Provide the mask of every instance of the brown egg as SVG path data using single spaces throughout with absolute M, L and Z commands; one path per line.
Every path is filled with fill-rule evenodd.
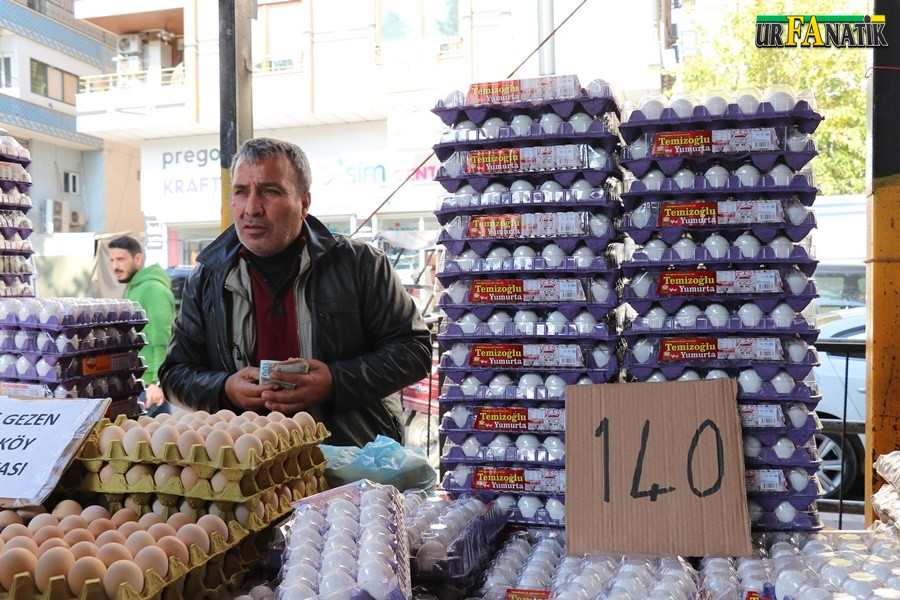
M 0 556 L 15 548 L 21 548 L 26 549 L 35 554 L 38 552 L 38 546 L 32 538 L 24 536 L 19 536 L 5 542 L 2 548 L 0 548 Z
M 253 418 L 252 422 L 260 427 L 266 427 L 271 421 L 265 416 L 258 416 Z
M 192 429 L 196 431 L 203 427 L 210 426 L 204 420 L 193 418 L 188 422 Z
M 98 478 L 102 484 L 109 484 L 115 476 L 116 472 L 114 468 L 111 464 L 105 464 L 101 469 L 98 474 Z
M 167 556 L 176 558 L 186 565 L 188 565 L 190 560 L 189 552 L 187 547 L 180 539 L 175 536 L 164 536 L 157 541 L 157 546 L 165 552 Z
M 37 515 L 30 520 L 28 524 L 28 528 L 33 534 L 43 527 L 50 525 L 55 526 L 59 526 L 59 520 L 51 514 L 46 513 Z
M 181 457 L 185 459 L 189 458 L 192 447 L 196 445 L 204 445 L 205 441 L 204 437 L 199 432 L 191 430 L 193 431 L 187 431 L 180 434 L 177 443 Z
M 196 524 L 186 524 L 179 528 L 176 537 L 182 541 L 189 548 L 196 543 L 204 552 L 209 552 L 210 544 L 209 536 L 203 528 Z
M 111 519 L 100 517 L 89 521 L 87 530 L 97 538 L 104 532 L 110 530 L 115 530 L 115 526 L 112 524 Z
M 226 432 L 219 430 L 213 430 L 206 438 L 205 443 L 205 447 L 210 460 L 216 461 L 221 448 L 234 446 L 234 441 Z
M 305 482 L 301 479 L 297 479 L 289 483 L 291 488 L 294 492 L 298 493 L 301 498 L 306 497 L 306 487 Z
M 96 519 L 108 519 L 110 515 L 109 511 L 104 507 L 97 505 L 92 505 L 84 508 L 81 515 L 89 524 Z
M 124 421 L 119 425 L 126 433 L 131 430 L 135 428 L 142 427 L 143 424 L 137 421 L 128 419 Z
M 102 561 L 108 567 L 114 562 L 120 560 L 132 560 L 133 557 L 126 547 L 122 544 L 116 543 L 109 543 L 99 548 L 95 556 Z
M 35 583 L 38 590 L 43 593 L 47 586 L 51 577 L 66 575 L 74 563 L 75 559 L 71 551 L 67 548 L 56 547 L 48 550 L 38 559 L 35 567 L 34 576 Z
M 240 438 L 246 434 L 246 433 L 241 427 L 234 425 L 229 424 L 225 431 L 235 442 Z
M 193 417 L 204 420 L 211 415 L 206 411 L 202 410 L 198 410 L 193 413 Z
M 129 583 L 140 596 L 144 586 L 144 575 L 140 568 L 131 560 L 120 560 L 107 566 L 107 570 L 103 578 L 103 586 L 109 599 L 111 600 L 115 598 L 121 585 L 125 583 Z
M 71 546 L 79 542 L 84 541 L 95 542 L 95 537 L 85 528 L 75 528 L 77 529 L 72 529 L 66 533 L 63 539 Z
M 194 520 L 190 516 L 190 515 L 182 512 L 178 512 L 171 515 L 167 521 L 167 523 L 177 530 L 185 524 L 194 523 Z
M 22 518 L 13 510 L 4 510 L 0 512 L 0 531 L 6 526 L 12 524 L 22 524 L 23 522 Z
M 226 431 L 230 428 L 229 424 L 223 421 L 221 421 L 212 425 L 213 430 Z
M 124 508 L 131 510 L 137 513 L 140 507 L 138 503 L 133 494 L 129 494 L 124 498 L 123 505 Z
M 279 422 L 287 418 L 284 414 L 279 411 L 271 411 L 267 416 L 271 422 Z
M 204 419 L 208 425 L 214 425 L 221 422 L 226 422 L 223 418 L 216 414 L 212 414 Z
M 151 417 L 147 415 L 143 415 L 139 417 L 138 416 L 137 423 L 139 424 L 143 427 L 150 423 L 154 421 L 155 420 Z
M 258 457 L 262 457 L 264 453 L 263 448 L 263 443 L 261 439 L 255 435 L 246 435 L 236 440 L 234 447 L 237 459 L 242 463 L 249 460 L 251 452 L 255 452 Z
M 229 537 L 229 532 L 225 521 L 218 516 L 210 514 L 202 516 L 197 520 L 197 524 L 204 529 L 210 538 L 214 532 L 218 532 L 222 536 L 223 540 L 227 542 Z
M 98 580 L 102 581 L 106 571 L 106 565 L 100 560 L 95 557 L 89 556 L 77 558 L 69 571 L 67 577 L 67 582 L 72 593 L 77 597 L 80 595 L 86 582 L 92 580 Z
M 311 477 L 305 482 L 306 486 L 306 491 L 307 495 L 315 495 L 318 491 L 318 482 L 315 477 Z
M 15 575 L 21 573 L 29 573 L 33 578 L 35 574 L 37 559 L 34 554 L 23 548 L 15 548 L 3 554 L 3 567 L 0 571 L 0 585 L 5 590 L 9 591 L 12 586 Z
M 185 491 L 191 490 L 199 481 L 199 477 L 191 466 L 186 466 L 181 470 L 180 478 Z
M 315 432 L 316 428 L 316 423 L 312 416 L 308 413 L 302 411 L 297 413 L 293 416 L 293 420 L 300 426 L 304 432 L 308 428 Z
M 154 420 L 153 422 L 147 424 L 144 429 L 150 437 L 161 427 L 162 427 L 162 423 Z
M 257 417 L 261 416 L 259 414 L 254 411 L 245 411 L 240 414 L 249 421 L 254 421 Z
M 143 548 L 156 545 L 156 539 L 149 532 L 141 530 L 135 532 L 130 535 L 125 543 L 125 547 L 130 551 L 133 556 L 136 556 L 139 551 Z
M 234 412 L 228 409 L 221 409 L 216 414 L 224 420 L 230 422 L 238 416 Z
M 181 422 L 178 422 L 175 426 L 174 424 L 175 429 L 179 432 L 179 435 L 185 432 L 185 431 L 189 431 L 193 430 L 191 426 L 189 424 Z
M 264 507 L 262 503 L 256 503 L 249 509 L 242 505 L 238 505 L 235 509 L 235 516 L 240 524 L 246 527 L 249 525 L 250 515 L 255 513 L 259 519 L 264 519 L 265 515 Z
M 206 425 L 205 426 L 199 427 L 196 431 L 205 439 L 214 431 L 216 431 L 212 426 Z
M 154 455 L 159 458 L 162 458 L 164 446 L 169 443 L 176 444 L 179 438 L 179 432 L 175 427 L 167 425 L 163 425 L 154 432 L 151 438 L 151 448 Z
M 70 549 L 75 557 L 76 561 L 80 558 L 87 556 L 94 556 L 99 552 L 99 548 L 95 543 L 88 541 L 81 541 L 71 545 Z
M 80 511 L 78 513 L 64 517 L 59 523 L 59 526 L 66 534 L 73 530 L 80 529 L 87 529 L 88 521 L 81 516 Z
M 290 436 L 289 432 L 286 427 L 279 422 L 270 422 L 267 427 L 275 432 L 278 436 L 283 437 L 289 440 Z
M 33 535 L 31 531 L 24 524 L 15 523 L 6 526 L 0 533 L 0 537 L 5 543 L 16 537 L 23 536 L 31 538 Z
M 160 413 L 153 417 L 155 421 L 159 422 L 162 425 L 171 424 L 167 421 L 176 421 L 168 414 L 164 413 Z
M 223 471 L 216 471 L 210 480 L 210 485 L 213 491 L 218 493 L 223 491 L 227 485 L 229 480 L 226 475 Z
M 126 433 L 125 429 L 114 425 L 106 427 L 100 432 L 98 444 L 101 455 L 107 455 L 109 451 L 110 445 L 113 440 L 122 441 Z
M 40 548 L 40 545 L 45 541 L 52 538 L 57 538 L 61 539 L 65 537 L 65 533 L 62 529 L 55 525 L 47 525 L 34 532 L 33 538 Z
M 177 417 L 181 422 L 189 422 L 197 418 L 194 414 L 193 412 L 185 411 L 184 413 Z
M 240 426 L 248 422 L 249 422 L 247 418 L 242 415 L 238 415 L 229 420 L 229 424 L 235 426 Z
M 134 532 L 139 531 L 145 531 L 145 528 L 138 522 L 129 521 L 122 524 L 118 529 L 119 532 L 127 538 L 131 536 Z
M 267 427 L 261 427 L 256 430 L 252 433 L 257 437 L 263 442 L 269 442 L 272 446 L 277 448 L 278 442 L 276 433 L 272 430 Z
M 238 426 L 247 433 L 253 433 L 260 428 L 255 423 L 249 422 L 245 422 Z
M 51 514 L 61 521 L 68 516 L 80 515 L 83 509 L 79 503 L 73 500 L 66 499 L 58 503 L 51 512 Z
M 152 526 L 159 523 L 165 523 L 165 519 L 162 515 L 155 512 L 149 512 L 142 516 L 141 517 L 138 522 L 144 529 L 149 531 Z
M 134 562 L 145 572 L 149 569 L 154 569 L 163 579 L 168 573 L 168 556 L 163 550 L 156 546 L 148 546 L 140 550 L 134 557 Z
M 151 434 L 148 428 L 136 427 L 126 432 L 122 440 L 123 447 L 127 455 L 131 457 L 135 457 L 137 448 L 139 442 L 144 442 L 149 444 L 151 440 Z
M 142 464 L 135 464 L 126 471 L 125 478 L 128 485 L 136 485 L 142 478 L 147 477 L 153 478 L 154 470 L 150 465 Z
M 99 548 L 111 543 L 115 543 L 124 544 L 127 538 L 124 534 L 116 530 L 106 530 L 97 535 L 95 541 Z
M 113 525 L 117 528 L 126 522 L 131 521 L 137 522 L 139 520 L 139 516 L 135 510 L 128 508 L 122 508 L 114 513 L 110 519 Z
M 302 428 L 297 422 L 290 418 L 287 418 L 279 422 L 284 427 L 289 431 L 297 431 L 302 433 Z
M 39 545 L 38 551 L 35 554 L 38 559 L 45 553 L 50 549 L 58 547 L 69 549 L 70 545 L 60 538 L 49 538 Z
M 151 534 L 157 541 L 166 536 L 176 536 L 177 530 L 173 526 L 166 523 L 157 523 L 148 528 L 147 532 Z
M 166 485 L 169 479 L 174 478 L 179 478 L 181 473 L 181 468 L 170 464 L 159 464 L 156 468 L 155 472 L 153 476 L 155 485 L 160 488 Z

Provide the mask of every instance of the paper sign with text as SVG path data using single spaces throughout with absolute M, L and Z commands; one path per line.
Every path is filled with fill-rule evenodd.
M 566 388 L 567 440 L 566 470 L 569 476 L 566 501 L 567 553 L 575 555 L 595 551 L 677 554 L 685 556 L 724 555 L 739 556 L 751 553 L 750 530 L 745 488 L 744 467 L 736 382 L 728 378 L 705 381 L 580 385 L 571 385 Z
M 71 399 L 23 400 L 0 396 L 0 507 L 11 508 L 42 503 L 55 487 L 61 475 L 78 451 L 85 438 L 104 414 L 110 403 L 110 399 Z

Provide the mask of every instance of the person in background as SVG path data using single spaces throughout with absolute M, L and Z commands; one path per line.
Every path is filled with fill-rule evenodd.
M 198 265 L 185 282 L 180 313 L 173 327 L 173 337 L 160 372 L 163 389 L 171 402 L 196 410 L 279 411 L 289 416 L 305 410 L 332 432 L 328 444 L 363 446 L 380 434 L 401 441 L 403 431 L 398 390 L 427 376 L 431 365 L 431 335 L 384 253 L 364 242 L 333 234 L 309 213 L 311 174 L 306 154 L 296 145 L 264 137 L 247 141 L 237 152 L 231 164 L 233 224 L 197 256 Z M 284 360 L 294 357 L 308 360 L 308 374 L 277 372 L 277 378 L 295 389 L 260 382 L 260 360 Z
M 175 303 L 170 279 L 163 268 L 157 264 L 148 267 L 144 267 L 145 257 L 138 241 L 128 236 L 123 236 L 110 241 L 109 252 L 114 273 L 119 282 L 126 284 L 124 295 L 126 299 L 138 302 L 146 313 L 148 322 L 143 331 L 147 339 L 147 345 L 140 350 L 140 354 L 145 360 L 147 368 L 142 377 L 145 385 L 145 391 L 140 398 L 151 417 L 161 413 L 171 413 L 171 408 L 164 396 L 158 377 L 158 370 L 165 357 L 166 349 L 171 337 L 171 330 L 175 312 Z

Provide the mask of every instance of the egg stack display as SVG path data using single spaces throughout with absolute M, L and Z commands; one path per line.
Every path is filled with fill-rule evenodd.
M 325 459 L 317 445 L 329 434 L 321 423 L 316 423 L 309 414 L 300 412 L 291 419 L 275 411 L 263 417 L 247 411 L 238 416 L 227 409 L 213 414 L 181 411 L 155 418 L 141 417 L 136 421 L 119 418 L 115 423 L 102 419 L 82 448 L 78 458 L 79 468 L 71 468 L 62 482 L 90 497 L 99 499 L 112 509 L 131 508 L 140 514 L 155 512 L 167 518 L 180 511 L 196 519 L 205 514 L 217 515 L 226 521 L 236 521 L 249 531 L 258 531 L 290 510 L 290 503 L 327 487 L 324 478 Z
M 818 529 L 821 525 L 814 505 L 822 490 L 815 473 L 820 463 L 812 436 L 821 428 L 813 410 L 820 397 L 811 371 L 819 362 L 812 344 L 818 336 L 811 305 L 818 292 L 812 276 L 816 267 L 808 237 L 816 222 L 810 207 L 817 193 L 810 171 L 801 171 L 817 153 L 810 135 L 821 120 L 810 98 L 780 85 L 764 93 L 744 89 L 730 101 L 718 94 L 709 94 L 701 104 L 690 96 L 646 98 L 619 129 L 627 145 L 621 161 L 635 177 L 623 196 L 625 211 L 622 228 L 638 246 L 627 250 L 622 272 L 629 280 L 622 297 L 638 313 L 623 334 L 629 346 L 624 365 L 636 381 L 690 380 L 733 376 L 738 382 L 751 522 L 756 529 Z
M 2 298 L 0 302 L 0 380 L 4 394 L 23 397 L 88 398 L 112 398 L 108 415 L 124 414 L 135 417 L 140 411 L 137 398 L 144 389 L 141 375 L 146 368 L 138 352 L 146 343 L 145 336 L 140 332 L 147 322 L 145 313 L 138 303 L 119 299 L 47 298 Z
M 27 194 L 32 184 L 31 177 L 26 168 L 31 162 L 30 152 L 11 136 L 0 135 L 0 297 L 13 297 L 34 296 L 31 280 L 35 272 L 32 256 L 34 252 L 32 245 L 28 238 L 33 231 L 33 225 L 27 214 L 32 206 L 32 201 Z
M 620 174 L 616 162 L 618 107 L 610 87 L 596 79 L 584 90 L 574 76 L 473 84 L 467 96 L 455 91 L 433 111 L 450 127 L 434 150 L 443 163 L 436 178 L 447 191 L 435 213 L 443 228 L 438 241 L 448 250 L 436 276 L 447 290 L 438 304 L 447 316 L 438 336 L 444 350 L 439 366 L 446 379 L 439 401 L 444 415 L 441 430 L 446 437 L 441 460 L 447 472 L 440 486 L 453 494 L 479 493 L 509 509 L 511 523 L 563 526 L 565 482 L 565 385 L 606 382 L 618 378 L 618 326 L 611 312 L 617 305 L 617 262 L 610 244 L 617 239 L 616 219 L 620 216 Z

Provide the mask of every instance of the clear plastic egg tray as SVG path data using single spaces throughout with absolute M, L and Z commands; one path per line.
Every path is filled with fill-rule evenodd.
M 564 436 L 556 435 L 536 435 L 532 434 L 528 444 L 517 442 L 521 434 L 496 434 L 488 439 L 482 435 L 472 435 L 467 436 L 457 443 L 459 436 L 454 435 L 454 439 L 449 438 L 444 444 L 440 460 L 442 465 L 485 465 L 517 464 L 542 467 L 561 468 L 565 467 L 565 447 Z
M 146 313 L 137 302 L 119 299 L 42 298 L 28 298 L 24 299 L 6 299 L 0 303 L 0 324 L 7 327 L 14 326 L 25 329 L 59 332 L 74 330 L 76 334 L 83 330 L 101 326 L 122 326 L 127 325 L 139 331 L 147 324 Z
M 585 167 L 551 170 L 518 171 L 501 173 L 465 173 L 459 164 L 460 156 L 455 155 L 445 163 L 449 167 L 441 166 L 435 179 L 447 192 L 453 193 L 467 185 L 479 192 L 483 191 L 492 183 L 500 183 L 509 186 L 520 180 L 525 180 L 537 188 L 543 183 L 551 180 L 568 189 L 576 180 L 584 179 L 593 187 L 600 187 L 610 179 L 621 180 L 622 176 L 614 157 L 607 155 L 602 161 L 595 151 L 593 155 L 594 162 Z M 459 174 L 455 176 L 449 175 L 452 171 Z
M 59 333 L 30 329 L 21 329 L 17 326 L 12 326 L 0 324 L 0 351 L 18 354 L 38 354 L 49 357 L 54 355 L 61 357 L 100 351 L 110 352 L 138 349 L 146 345 L 146 336 L 130 323 L 114 323 L 106 326 L 89 326 L 81 327 L 76 330 L 68 329 Z
M 115 374 L 122 376 L 142 374 L 146 369 L 146 365 L 136 349 L 124 352 L 110 354 L 106 351 L 94 351 L 88 355 L 77 354 L 73 356 L 47 355 L 29 353 L 18 355 L 8 353 L 0 357 L 0 361 L 5 357 L 17 357 L 16 361 L 4 360 L 5 365 L 0 365 L 0 379 L 10 381 L 37 382 L 70 385 L 85 385 L 93 377 L 100 374 L 106 375 Z
M 766 510 L 774 510 L 781 500 L 788 500 L 799 510 L 805 509 L 822 494 L 822 489 L 815 470 L 817 465 L 786 468 L 748 468 L 745 474 L 746 487 L 748 496 L 756 501 Z
M 527 468 L 514 465 L 501 467 L 487 466 L 472 466 L 461 464 L 453 470 L 446 473 L 441 483 L 441 489 L 452 493 L 475 492 L 533 494 L 565 496 L 565 469 L 535 467 Z
M 404 600 L 411 596 L 409 549 L 404 519 L 403 496 L 395 488 L 364 481 L 343 486 L 294 503 L 295 510 L 286 545 L 278 593 L 279 600 L 338 598 Z
M 700 263 L 708 270 L 747 269 L 758 269 L 762 264 L 771 269 L 794 266 L 808 277 L 812 276 L 818 262 L 813 256 L 809 244 L 795 243 L 783 248 L 774 248 L 763 244 L 757 250 L 741 248 L 736 245 L 731 245 L 726 249 L 712 251 L 696 241 L 696 247 L 684 249 L 681 253 L 675 248 L 655 249 L 653 253 L 647 248 L 635 249 L 630 259 L 622 262 L 623 274 L 627 277 L 633 277 L 641 271 L 652 271 L 667 270 L 672 267 L 682 270 L 693 269 Z
M 15 188 L 22 194 L 26 194 L 32 185 L 31 177 L 23 165 L 16 162 L 4 161 L 0 161 L 0 190 L 7 193 Z
M 572 298 L 580 296 L 581 300 L 541 300 L 537 296 L 524 294 L 514 290 L 532 287 L 525 283 L 533 280 L 500 280 L 465 282 L 458 282 L 460 286 L 471 287 L 472 292 L 464 292 L 461 302 L 454 302 L 452 295 L 456 291 L 450 289 L 442 296 L 437 306 L 446 313 L 452 324 L 448 324 L 446 333 L 462 336 L 477 334 L 493 337 L 500 335 L 535 337 L 560 337 L 563 330 L 577 333 L 576 337 L 594 338 L 596 333 L 601 339 L 619 336 L 610 334 L 610 329 L 603 321 L 617 306 L 617 291 L 602 278 L 594 282 L 570 279 L 566 280 L 539 280 L 560 282 L 562 287 L 571 287 Z M 499 290 L 513 290 L 509 293 L 485 293 L 478 291 L 486 289 Z M 489 297 L 498 299 L 504 297 L 508 300 L 489 301 L 480 299 Z M 578 323 L 573 322 L 578 317 Z
M 620 364 L 616 355 L 617 350 L 604 341 L 591 348 L 572 344 L 463 344 L 461 350 L 444 352 L 440 360 L 440 369 L 451 381 L 460 382 L 468 375 L 473 375 L 484 383 L 488 383 L 498 371 L 535 372 L 543 374 L 556 374 L 568 383 L 573 383 L 585 374 L 595 382 L 605 382 L 618 375 Z M 468 352 L 460 352 L 463 348 L 468 348 Z
M 886 481 L 895 487 L 900 487 L 900 458 L 900 451 L 896 451 L 878 456 L 874 464 L 876 472 Z
M 536 407 L 494 406 L 475 406 L 455 405 L 452 409 L 444 413 L 441 423 L 441 431 L 446 432 L 454 431 L 473 432 L 487 431 L 511 433 L 565 432 L 565 408 Z
M 650 185 L 638 179 L 625 179 L 624 183 L 626 190 L 621 196 L 625 210 L 629 212 L 645 201 L 662 200 L 669 198 L 681 200 L 685 199 L 692 200 L 699 198 L 706 200 L 727 200 L 733 197 L 738 200 L 753 200 L 761 197 L 778 198 L 795 198 L 808 207 L 814 203 L 817 192 L 815 178 L 811 172 L 805 170 L 795 174 L 786 182 L 765 172 L 756 185 L 744 185 L 738 175 L 732 174 L 720 185 L 716 185 L 705 177 L 703 173 L 698 173 L 691 184 L 683 187 L 672 177 L 665 177 L 661 182 Z
M 763 314 L 755 324 L 753 318 L 744 319 L 738 311 L 730 310 L 723 306 L 705 310 L 708 314 L 701 313 L 696 315 L 670 315 L 660 307 L 655 307 L 643 315 L 631 318 L 621 335 L 626 338 L 635 338 L 657 335 L 687 337 L 703 334 L 715 334 L 725 332 L 735 335 L 758 336 L 762 335 L 798 337 L 808 344 L 814 343 L 820 334 L 812 314 L 807 309 L 800 314 L 786 305 Z
M 411 572 L 413 579 L 462 581 L 468 579 L 476 568 L 493 549 L 497 538 L 507 522 L 506 512 L 498 504 L 491 502 L 486 503 L 476 496 L 465 496 L 452 500 L 434 496 L 425 499 L 406 517 L 406 529 L 409 540 Z M 403 505 L 416 501 L 408 494 Z
M 781 437 L 785 437 L 798 446 L 804 445 L 810 438 L 821 430 L 821 424 L 817 414 L 809 410 L 803 403 L 794 403 L 789 405 L 771 404 L 755 404 L 741 403 L 739 407 L 743 432 L 753 435 L 767 446 L 771 446 Z
M 511 278 L 534 277 L 563 277 L 569 275 L 580 277 L 590 276 L 595 277 L 601 276 L 611 282 L 615 282 L 620 275 L 619 266 L 621 256 L 621 245 L 616 243 L 596 252 L 583 242 L 568 252 L 559 249 L 559 256 L 549 257 L 541 256 L 541 252 L 551 245 L 532 242 L 526 245 L 534 252 L 535 256 L 515 256 L 515 247 L 512 251 L 501 245 L 492 246 L 483 255 L 467 250 L 461 254 L 445 256 L 438 268 L 437 277 L 445 287 L 460 279 L 494 278 L 506 276 Z M 503 255 L 492 256 L 491 251 L 499 252 Z
M 618 339 L 619 333 L 615 318 L 608 316 L 597 319 L 588 311 L 583 309 L 574 323 L 561 312 L 549 321 L 545 319 L 534 322 L 514 322 L 511 316 L 506 322 L 443 321 L 439 327 L 438 339 L 443 347 L 448 348 L 458 342 L 495 339 L 530 341 L 536 338 L 558 343 L 562 341 L 609 341 Z M 474 315 L 468 319 L 478 319 Z
M 457 216 L 443 227 L 437 242 L 444 245 L 451 254 L 460 254 L 467 247 L 480 254 L 497 245 L 518 245 L 535 241 L 555 241 L 565 252 L 571 252 L 581 241 L 595 252 L 602 250 L 618 236 L 615 224 L 609 217 L 600 213 L 594 214 L 584 210 L 565 212 L 540 212 L 470 215 Z
M 588 210 L 615 217 L 621 212 L 620 187 L 613 179 L 596 188 L 577 183 L 570 189 L 527 189 L 527 185 L 521 189 L 498 192 L 487 192 L 477 193 L 459 190 L 456 194 L 446 195 L 440 199 L 435 214 L 440 225 L 447 225 L 457 216 L 465 214 L 472 215 L 492 212 L 521 213 L 550 209 L 557 210 L 563 209 Z
M 881 520 L 896 527 L 900 528 L 900 494 L 892 484 L 881 485 L 879 490 L 873 494 L 871 499 L 873 510 Z
M 508 406 L 513 403 L 525 406 L 545 405 L 559 408 L 564 406 L 566 381 L 561 378 L 552 377 L 550 385 L 546 383 L 551 374 L 545 378 L 538 374 L 533 374 L 542 377 L 543 383 L 534 386 L 529 383 L 520 387 L 515 382 L 516 373 L 507 375 L 513 383 L 493 386 L 487 385 L 474 378 L 460 383 L 447 381 L 441 388 L 440 403 L 449 406 L 457 404 L 494 406 Z M 580 383 L 595 383 L 589 377 Z
M 684 560 L 675 556 L 646 556 L 611 554 L 597 552 L 579 556 L 565 555 L 565 537 L 559 533 L 533 530 L 518 533 L 512 536 L 501 549 L 485 576 L 479 595 L 486 600 L 504 600 L 515 597 L 565 599 L 598 598 L 638 598 L 654 600 L 694 600 L 699 598 L 697 572 Z

